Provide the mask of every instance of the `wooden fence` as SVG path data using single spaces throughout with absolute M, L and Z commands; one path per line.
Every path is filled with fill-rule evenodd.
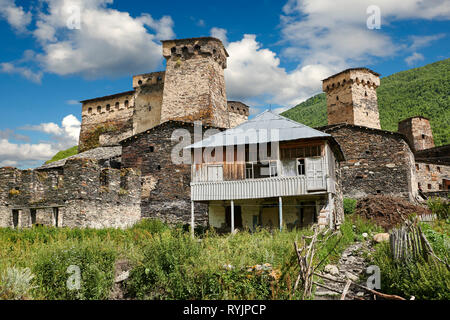
M 426 254 L 427 252 L 423 238 L 421 230 L 416 226 L 407 225 L 397 229 L 393 229 L 390 234 L 390 245 L 394 260 L 401 261 L 409 261 L 413 259 L 416 259 L 421 256 L 427 258 Z

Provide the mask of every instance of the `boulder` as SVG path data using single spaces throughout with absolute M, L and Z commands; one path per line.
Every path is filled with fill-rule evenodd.
M 324 269 L 325 272 L 330 274 L 333 275 L 339 275 L 339 270 L 336 265 L 334 265 L 328 264 L 330 265 L 326 265 Z
M 389 241 L 389 234 L 387 233 L 379 233 L 375 235 L 374 236 L 373 238 L 375 242 L 380 243 L 385 241 Z

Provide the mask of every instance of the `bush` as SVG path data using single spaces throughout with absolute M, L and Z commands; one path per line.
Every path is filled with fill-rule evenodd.
M 450 203 L 442 199 L 437 197 L 433 197 L 428 200 L 427 203 L 428 206 L 433 213 L 434 214 L 440 219 L 448 219 L 450 216 Z
M 31 282 L 34 277 L 29 268 L 7 268 L 7 270 L 1 275 L 0 280 L 0 300 L 17 300 L 28 299 L 30 296 L 30 292 L 33 288 Z
M 344 198 L 343 200 L 344 214 L 352 214 L 355 212 L 357 201 L 356 199 L 348 198 Z
M 36 275 L 37 290 L 37 294 L 41 295 L 47 299 L 57 300 L 61 299 L 66 300 L 71 300 L 78 299 L 82 300 L 95 299 L 107 299 L 114 281 L 114 267 L 116 256 L 116 252 L 112 249 L 102 247 L 102 243 L 94 243 L 96 244 L 74 245 L 69 248 L 46 248 L 38 255 L 37 260 L 33 268 Z M 79 267 L 81 280 L 79 289 L 69 289 L 67 284 L 70 277 L 74 275 L 74 271 L 68 268 L 71 266 L 75 266 Z
M 416 299 L 433 300 L 446 300 L 450 299 L 450 272 L 443 263 L 431 261 L 427 262 L 422 259 L 411 263 L 398 263 L 393 261 L 391 255 L 390 248 L 388 243 L 381 243 L 378 247 L 373 257 L 372 263 L 380 267 L 381 275 L 381 291 L 385 293 L 400 295 L 408 299 L 414 295 Z

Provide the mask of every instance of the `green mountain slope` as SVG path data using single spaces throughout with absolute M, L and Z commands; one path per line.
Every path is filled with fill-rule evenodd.
M 381 85 L 377 90 L 381 127 L 386 130 L 397 131 L 397 126 L 399 121 L 412 116 L 421 115 L 430 119 L 436 146 L 450 144 L 450 58 L 421 67 L 397 73 L 381 79 Z M 326 97 L 323 92 L 286 111 L 282 115 L 312 127 L 327 125 L 326 106 Z
M 74 155 L 78 154 L 78 146 L 75 146 L 66 150 L 60 151 L 51 159 L 45 162 L 45 164 L 46 164 L 60 160 L 67 158 Z

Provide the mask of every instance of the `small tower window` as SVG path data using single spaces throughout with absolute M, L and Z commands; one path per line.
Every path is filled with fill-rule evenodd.
M 143 83 L 142 80 L 139 80 L 138 83 L 140 85 L 144 84 Z
M 157 81 L 162 81 L 162 77 L 160 76 L 158 76 L 157 79 Z
M 106 107 L 106 111 L 110 111 L 111 107 L 110 109 L 110 104 L 107 104 Z
M 431 190 L 432 189 L 432 185 L 430 184 L 428 184 L 428 190 Z
M 420 169 L 419 164 L 414 165 L 416 166 L 416 170 L 419 170 Z
M 150 105 L 149 104 L 148 109 L 149 112 L 152 111 L 152 106 Z
M 97 108 L 97 112 L 100 113 L 101 113 L 101 106 L 98 106 Z
M 154 146 L 150 146 L 149 149 L 150 152 L 154 152 Z
M 127 100 L 125 100 L 124 104 L 125 108 L 128 108 L 129 104 L 129 101 Z
M 171 53 L 176 53 L 176 47 L 172 47 L 171 49 Z
M 440 172 L 441 172 L 441 168 L 438 166 L 437 167 L 437 171 Z
M 426 171 L 429 172 L 430 170 L 430 166 L 428 165 L 426 165 Z
M 366 90 L 365 93 L 366 98 L 368 95 Z
M 425 134 L 422 134 L 422 139 L 425 139 Z
M 336 100 L 339 101 L 339 97 L 337 96 L 336 95 Z
M 88 108 L 88 114 L 92 114 L 92 108 L 90 108 L 92 107 Z
M 115 105 L 115 107 L 118 111 L 119 107 L 119 102 L 116 102 Z

